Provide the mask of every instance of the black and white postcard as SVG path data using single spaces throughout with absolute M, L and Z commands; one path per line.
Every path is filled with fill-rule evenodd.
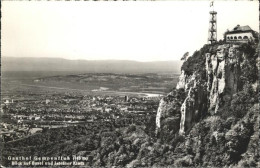
M 113 168 L 162 167 L 259 167 L 259 92 L 258 88 L 259 74 L 259 4 L 257 0 L 249 1 L 221 0 L 209 1 L 205 0 L 197 1 L 178 0 L 166 1 L 99 1 L 77 0 L 20 0 L 13 1 L 1 0 L 1 101 L 0 124 L 0 168 L 34 168 L 50 167 L 54 168 L 103 167 Z

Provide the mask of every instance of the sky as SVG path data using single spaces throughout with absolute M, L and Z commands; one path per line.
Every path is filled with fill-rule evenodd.
M 192 54 L 195 50 L 199 50 L 207 42 L 209 22 L 210 1 L 159 1 L 147 2 L 143 1 L 135 2 L 83 2 L 71 1 L 67 2 L 53 1 L 49 2 L 45 1 L 12 1 L 2 1 L 2 8 L 1 53 L 2 57 L 52 57 L 70 59 L 74 60 L 78 59 L 93 60 L 124 60 L 147 61 L 162 61 L 179 60 L 186 51 Z M 259 31 L 259 14 L 258 1 L 216 1 L 214 4 L 214 10 L 218 12 L 217 17 L 217 34 L 218 40 L 223 38 L 223 33 L 228 29 L 234 28 L 237 24 L 244 25 L 248 25 L 254 30 Z

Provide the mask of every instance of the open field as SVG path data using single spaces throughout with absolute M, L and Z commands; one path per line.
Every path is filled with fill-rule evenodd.
M 4 72 L 2 79 L 2 97 L 6 94 L 11 91 L 39 93 L 42 94 L 48 94 L 48 92 L 77 92 L 96 95 L 98 94 L 105 95 L 120 95 L 143 94 L 147 93 L 150 94 L 164 94 L 168 93 L 171 89 L 175 87 L 178 79 L 179 74 L 156 74 L 152 73 L 140 74 L 125 74 L 103 73 L 91 73 L 69 72 Z

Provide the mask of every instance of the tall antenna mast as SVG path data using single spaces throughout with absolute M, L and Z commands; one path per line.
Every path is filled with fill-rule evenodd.
M 209 12 L 210 14 L 209 26 L 208 39 L 208 43 L 211 44 L 216 43 L 217 41 L 217 13 L 218 12 L 214 11 L 214 1 L 211 1 L 210 5 L 211 11 Z

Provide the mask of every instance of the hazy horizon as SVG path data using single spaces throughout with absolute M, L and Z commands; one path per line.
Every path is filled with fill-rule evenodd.
M 2 1 L 2 9 L 1 53 L 2 57 L 49 57 L 62 58 L 70 60 L 130 60 L 142 62 L 179 60 L 188 51 L 191 55 L 195 50 L 199 50 L 207 41 L 209 22 L 210 1 L 162 1 L 146 2 L 142 1 L 132 2 L 82 2 L 68 1 L 70 2 L 56 1 L 51 2 L 45 1 Z M 237 24 L 244 25 L 248 25 L 254 30 L 258 30 L 259 22 L 259 18 L 258 1 L 214 1 L 214 9 L 218 12 L 217 16 L 218 40 L 223 39 L 223 33 L 228 29 L 234 28 Z
M 2 57 L 2 63 L 1 70 L 4 71 L 33 71 L 31 72 L 38 71 L 77 71 L 94 72 L 103 73 L 107 72 L 118 73 L 122 72 L 125 73 L 137 73 L 158 72 L 165 72 L 180 73 L 180 69 L 181 67 L 182 61 L 178 60 L 172 61 L 157 61 L 143 62 L 132 60 L 71 60 L 63 58 L 29 57 Z
M 42 59 L 40 58 L 49 59 L 62 59 L 70 61 L 82 61 L 80 60 L 85 61 L 125 61 L 138 62 L 142 63 L 157 62 L 166 62 L 170 61 L 173 62 L 177 61 L 182 62 L 181 60 L 157 60 L 145 61 L 139 60 L 123 59 L 95 59 L 97 60 L 93 59 L 87 59 L 81 58 L 77 59 L 73 59 L 58 57 L 28 57 L 24 56 L 26 57 L 9 56 L 4 56 L 1 58 L 18 58 L 16 59 L 21 58 L 25 58 Z

